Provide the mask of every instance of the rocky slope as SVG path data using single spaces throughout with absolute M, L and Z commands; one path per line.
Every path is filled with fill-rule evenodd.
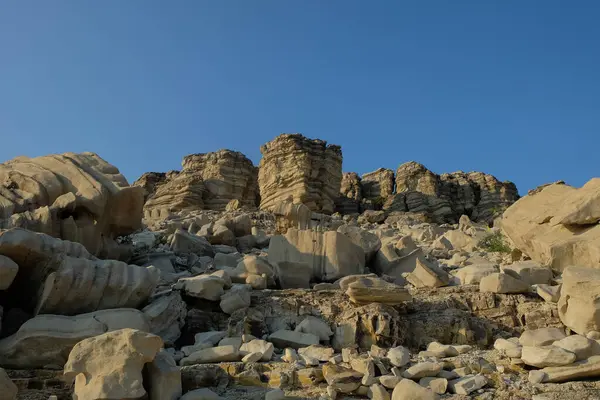
M 325 160 L 326 144 L 293 135 L 269 150 L 265 170 L 296 169 L 277 173 L 285 177 L 280 191 L 267 178 L 268 210 L 252 209 L 252 166 L 236 153 L 188 156 L 180 173 L 147 174 L 130 188 L 116 169 L 93 154 L 50 156 L 41 161 L 18 159 L 3 165 L 2 207 L 3 227 L 0 231 L 0 370 L 1 398 L 36 400 L 204 399 L 365 398 L 381 400 L 428 399 L 600 399 L 600 314 L 596 299 L 600 296 L 600 260 L 596 257 L 599 195 L 597 179 L 578 189 L 559 184 L 545 186 L 514 203 L 502 216 L 500 228 L 487 226 L 490 204 L 505 206 L 511 201 L 512 186 L 478 173 L 437 176 L 414 162 L 400 167 L 392 188 L 389 169 L 365 175 L 339 174 L 341 185 L 332 190 L 332 172 L 318 185 L 313 173 L 338 163 Z M 84 209 L 102 222 L 95 228 L 109 236 L 122 262 L 102 250 L 106 239 L 100 236 L 68 236 L 64 221 L 72 219 L 77 227 L 88 225 L 78 217 Z M 376 209 L 385 196 L 415 206 L 397 211 Z M 342 195 L 353 208 L 346 213 L 322 214 Z M 146 192 L 146 226 L 142 225 L 141 200 Z M 295 150 L 286 157 L 282 152 L 292 143 Z M 481 217 L 484 222 L 473 222 L 468 215 Z M 280 151 L 281 165 L 271 158 Z M 453 223 L 430 222 L 439 218 Z

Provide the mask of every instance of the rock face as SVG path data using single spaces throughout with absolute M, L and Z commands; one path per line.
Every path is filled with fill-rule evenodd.
M 557 271 L 561 271 L 568 266 L 572 265 L 581 267 L 600 268 L 600 225 L 594 222 L 589 222 L 595 220 L 594 213 L 588 210 L 586 204 L 591 203 L 598 196 L 591 190 L 595 187 L 600 189 L 600 179 L 593 179 L 579 190 L 561 183 L 551 184 L 532 192 L 518 201 L 505 212 L 501 221 L 501 225 L 503 230 L 516 246 L 520 250 L 536 261 L 544 266 L 548 266 Z
M 65 380 L 75 380 L 74 400 L 103 400 L 136 399 L 146 395 L 143 383 L 142 370 L 145 364 L 153 361 L 156 355 L 162 346 L 162 341 L 158 336 L 131 329 L 123 329 L 87 339 L 77 343 L 69 355 L 69 359 L 64 369 Z
M 19 227 L 47 234 L 54 237 L 81 243 L 93 254 L 98 256 L 118 258 L 115 251 L 117 246 L 114 240 L 117 236 L 131 233 L 140 228 L 144 196 L 143 189 L 139 187 L 130 187 L 127 181 L 117 168 L 111 165 L 94 153 L 66 153 L 61 155 L 52 155 L 34 158 L 19 157 L 0 165 L 0 229 Z
M 197 171 L 203 179 L 206 190 L 204 204 L 206 209 L 223 211 L 231 200 L 238 200 L 241 207 L 255 208 L 257 204 L 258 187 L 257 180 L 257 169 L 247 157 L 241 153 L 229 150 L 220 150 L 216 152 L 187 155 L 182 161 L 183 171 Z
M 257 204 L 258 187 L 257 182 L 257 170 L 249 159 L 241 153 L 229 150 L 220 150 L 216 152 L 188 155 L 182 160 L 182 172 L 170 172 L 163 178 L 159 173 L 146 173 L 135 184 L 144 187 L 149 196 L 144 207 L 144 216 L 147 220 L 158 219 L 164 219 L 173 213 L 188 210 L 195 210 L 204 209 L 221 211 L 225 210 L 229 202 L 237 200 L 239 207 L 255 208 Z
M 340 233 L 331 231 L 322 233 L 306 230 L 289 229 L 285 235 L 274 236 L 270 241 L 269 252 L 269 262 L 273 263 L 286 262 L 304 263 L 312 266 L 314 279 L 322 281 L 332 281 L 348 275 L 362 274 L 365 264 L 365 255 L 363 249 L 354 243 L 347 237 Z
M 363 197 L 362 194 L 361 181 L 359 175 L 353 172 L 348 173 L 343 173 L 340 188 L 340 195 L 336 201 L 336 211 L 345 214 L 360 213 L 360 205 Z
M 303 203 L 313 211 L 328 213 L 333 213 L 335 199 L 339 197 L 342 175 L 342 155 L 340 146 L 334 145 L 327 145 L 326 141 L 309 139 L 299 134 L 283 134 L 261 147 L 262 158 L 260 162 L 258 178 L 261 199 L 260 208 L 269 210 L 279 201 L 284 200 L 291 196 L 294 203 Z
M 103 309 L 126 307 L 138 307 L 144 303 L 157 285 L 160 275 L 158 270 L 152 266 L 148 268 L 131 265 L 115 260 L 100 260 L 92 256 L 81 244 L 65 241 L 46 235 L 18 228 L 0 232 L 0 254 L 7 256 L 19 265 L 19 274 L 9 289 L 12 299 L 22 307 L 33 310 L 37 313 L 48 313 L 72 315 Z
M 464 173 L 459 171 L 454 173 L 438 175 L 432 172 L 421 164 L 414 162 L 408 162 L 400 166 L 396 172 L 396 196 L 389 197 L 383 208 L 392 211 L 426 212 L 434 222 L 443 223 L 456 223 L 461 215 L 468 215 L 472 221 L 490 222 L 503 210 L 519 198 L 516 187 L 512 182 L 500 182 L 495 177 L 479 172 Z
M 146 201 L 150 195 L 154 194 L 159 186 L 167 180 L 167 173 L 155 172 L 146 172 L 131 185 L 134 186 L 138 186 L 144 188 L 144 201 Z M 171 172 L 171 174 L 176 174 L 179 172 Z
M 362 189 L 363 197 L 368 200 L 375 201 L 381 200 L 382 204 L 385 199 L 393 194 L 395 185 L 394 178 L 394 172 L 389 169 L 379 168 L 378 170 L 368 173 L 362 175 L 361 185 Z
M 578 267 L 567 267 L 563 273 L 563 285 L 561 289 L 561 294 L 558 305 L 558 310 L 561 321 L 568 327 L 579 334 L 584 335 L 591 331 L 600 331 L 600 270 Z

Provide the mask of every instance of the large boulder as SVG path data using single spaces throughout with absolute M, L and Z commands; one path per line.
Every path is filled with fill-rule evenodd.
M 153 361 L 146 365 L 145 383 L 147 383 L 148 388 L 149 400 L 176 400 L 180 399 L 182 392 L 181 372 L 173 358 L 167 351 L 161 350 L 156 355 Z
M 32 158 L 21 156 L 0 165 L 0 229 L 20 227 L 59 238 L 83 244 L 90 253 L 101 257 L 118 258 L 120 254 L 115 240 L 117 236 L 129 234 L 141 228 L 142 210 L 144 199 L 144 189 L 140 187 L 131 187 L 119 170 L 95 154 L 88 153 L 69 153 Z
M 381 247 L 381 240 L 376 235 L 357 226 L 343 225 L 338 228 L 338 232 L 343 234 L 349 238 L 353 243 L 361 247 L 365 254 L 366 263 L 369 263 Z
M 19 273 L 8 291 L 10 298 L 23 308 L 39 313 L 73 315 L 104 309 L 119 308 L 137 308 L 144 304 L 157 285 L 160 275 L 158 269 L 151 267 L 146 268 L 128 264 L 114 260 L 100 260 L 91 255 L 81 244 L 65 241 L 46 235 L 19 228 L 0 232 L 0 254 L 9 257 L 19 266 Z
M 358 304 L 381 303 L 395 305 L 410 301 L 412 297 L 408 290 L 395 284 L 387 282 L 380 278 L 369 275 L 364 276 L 350 277 L 343 278 L 339 285 L 344 290 L 353 303 Z M 343 281 L 348 279 L 352 277 L 352 281 Z
M 595 217 L 589 205 L 598 197 L 592 189 L 600 186 L 600 179 L 594 179 L 580 189 L 576 189 L 570 186 L 560 183 L 551 184 L 535 190 L 512 205 L 503 215 L 501 222 L 502 229 L 515 245 L 519 249 L 543 266 L 548 266 L 555 270 L 560 271 L 571 265 L 593 268 L 600 268 L 600 225 L 594 222 Z
M 600 331 L 600 270 L 580 267 L 567 267 L 563 273 L 563 281 L 560 298 L 558 304 L 558 310 L 559 316 L 564 325 L 579 334 L 584 335 L 591 331 Z
M 64 368 L 64 374 L 65 380 L 75 381 L 74 400 L 110 400 L 133 399 L 141 398 L 147 394 L 143 384 L 142 370 L 145 364 L 153 361 L 163 344 L 158 336 L 132 329 L 122 329 L 83 340 L 75 345 Z
M 150 327 L 150 332 L 161 337 L 166 345 L 174 345 L 175 341 L 180 337 L 187 313 L 187 308 L 185 302 L 183 301 L 179 292 L 174 291 L 158 298 L 153 301 L 142 310 L 145 315 Z
M 271 240 L 269 247 L 269 259 L 270 263 L 289 262 L 298 262 L 313 265 L 313 277 L 317 280 L 330 281 L 338 279 L 344 276 L 363 273 L 365 265 L 365 257 L 363 249 L 355 244 L 343 234 L 331 231 L 327 232 L 318 232 L 306 230 L 289 229 L 285 235 L 274 236 Z
M 111 310 L 103 310 L 71 317 L 56 315 L 39 315 L 23 324 L 16 333 L 0 340 L 0 366 L 19 369 L 32 369 L 52 365 L 62 367 L 67 360 L 69 353 L 75 344 L 90 337 L 125 328 L 130 328 L 148 332 L 149 327 L 146 317 L 141 311 L 133 309 L 113 309 Z
M 278 202 L 292 196 L 293 202 L 305 204 L 310 210 L 319 212 L 332 213 L 334 209 L 334 201 L 339 196 L 342 174 L 342 158 L 341 147 L 334 145 L 327 145 L 326 141 L 309 139 L 299 134 L 283 134 L 261 147 L 262 158 L 259 167 L 258 179 L 261 200 L 260 209 L 270 209 Z

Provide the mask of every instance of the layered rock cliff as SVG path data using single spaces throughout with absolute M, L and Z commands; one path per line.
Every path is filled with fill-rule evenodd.
M 333 213 L 335 199 L 339 196 L 342 177 L 342 154 L 340 146 L 327 144 L 324 140 L 309 139 L 299 134 L 283 134 L 261 147 L 262 158 L 260 162 L 258 179 L 261 199 L 260 209 L 272 209 L 278 201 L 285 200 L 291 197 L 295 203 L 303 203 L 313 211 L 328 213 Z
M 189 155 L 183 158 L 181 172 L 171 172 L 166 174 L 154 173 L 146 173 L 133 184 L 144 187 L 148 194 L 148 199 L 144 207 L 144 215 L 146 219 L 163 219 L 171 214 L 186 210 L 200 210 L 205 209 L 223 211 L 231 200 L 237 200 L 242 207 L 253 208 L 257 206 L 258 191 L 257 176 L 257 169 L 248 158 L 241 153 L 229 150 L 220 150 L 216 152 Z
M 493 176 L 479 172 L 473 172 L 465 173 L 461 171 L 439 175 L 432 172 L 422 165 L 416 162 L 408 162 L 400 166 L 396 172 L 396 194 L 387 199 L 384 209 L 392 211 L 426 212 L 433 221 L 440 223 L 448 222 L 453 223 L 457 222 L 461 215 L 467 215 L 474 221 L 490 222 L 519 198 L 516 186 L 511 182 L 501 182 Z
M 340 188 L 340 195 L 336 201 L 336 212 L 339 212 L 343 214 L 359 213 L 361 208 L 362 194 L 361 180 L 357 173 L 352 172 L 348 173 L 343 173 Z

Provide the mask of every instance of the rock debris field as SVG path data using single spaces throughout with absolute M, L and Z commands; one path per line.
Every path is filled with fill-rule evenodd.
M 147 172 L 130 185 L 117 168 L 93 153 L 50 155 L 36 158 L 18 157 L 0 165 L 0 400 L 102 400 L 333 399 L 414 400 L 452 399 L 507 400 L 600 399 L 600 177 L 577 189 L 559 181 L 537 188 L 521 198 L 514 184 L 480 172 L 435 173 L 415 161 L 400 165 L 396 171 L 382 168 L 363 175 L 342 172 L 342 147 L 296 134 L 283 134 L 261 147 L 262 159 L 257 167 L 240 152 L 227 150 L 184 156 L 181 171 Z

